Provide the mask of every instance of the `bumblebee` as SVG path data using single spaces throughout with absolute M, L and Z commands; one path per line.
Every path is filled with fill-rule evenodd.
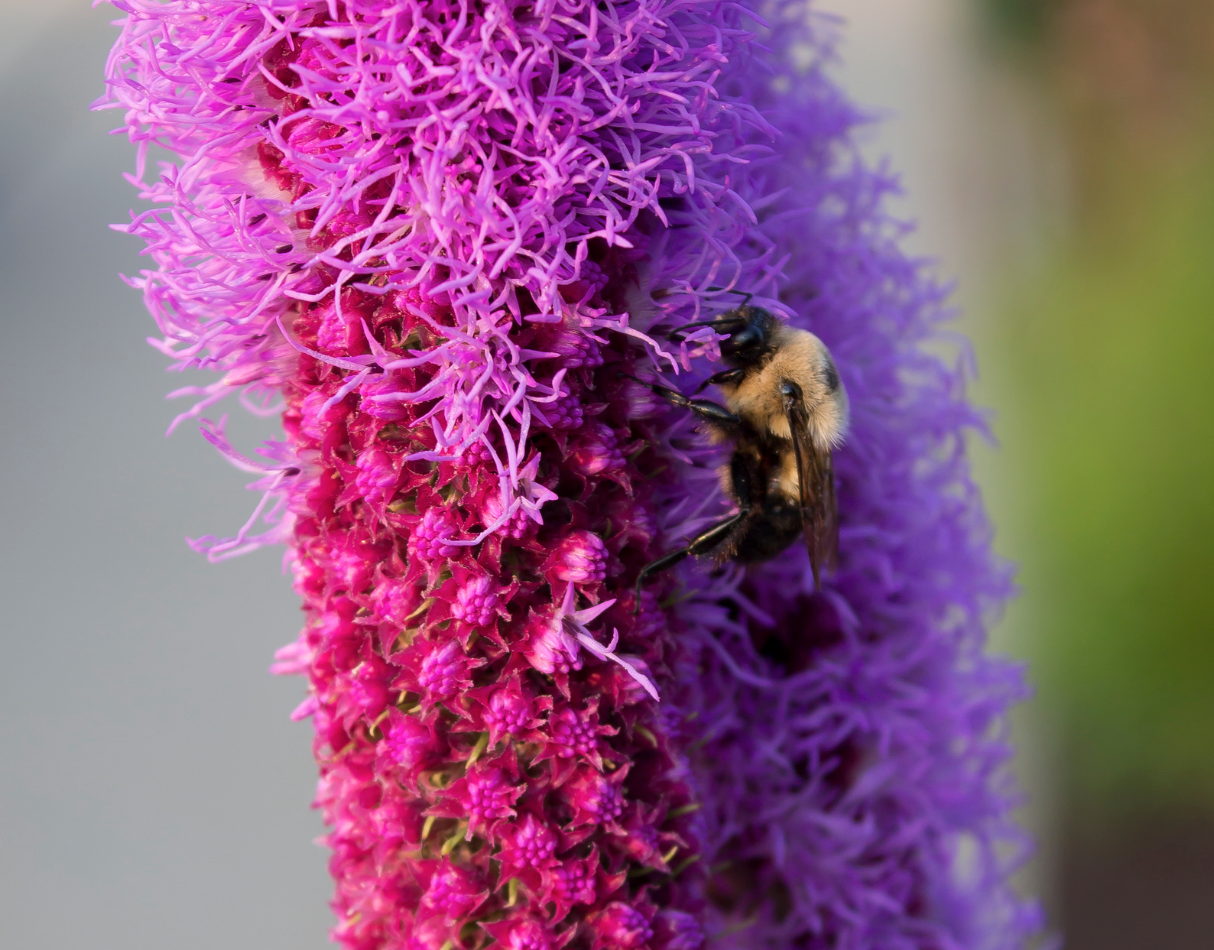
M 645 565 L 636 583 L 638 608 L 641 586 L 651 577 L 691 556 L 713 555 L 719 562 L 730 559 L 746 564 L 767 561 L 784 551 L 801 536 L 805 538 L 816 587 L 823 567 L 835 564 L 838 535 L 832 451 L 843 441 L 848 425 L 848 400 L 834 363 L 825 345 L 813 333 L 792 327 L 766 309 L 746 305 L 724 312 L 712 321 L 687 324 L 671 331 L 670 338 L 677 342 L 695 328 L 709 328 L 726 338 L 718 345 L 727 368 L 710 376 L 691 397 L 663 385 L 636 380 L 672 404 L 694 412 L 716 443 L 733 443 L 733 454 L 720 471 L 722 488 L 738 507 L 736 513 L 701 532 L 684 546 Z M 709 385 L 717 385 L 724 396 L 725 405 L 697 396 Z

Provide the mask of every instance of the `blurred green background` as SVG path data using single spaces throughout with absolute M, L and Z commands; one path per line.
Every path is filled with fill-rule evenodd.
M 996 411 L 1000 453 L 981 453 L 981 466 L 1005 554 L 1020 562 L 1023 593 L 1007 618 L 1040 686 L 1037 707 L 1026 716 L 1057 795 L 1057 874 L 1051 901 L 1072 950 L 1214 947 L 1214 362 L 1214 3 L 1209 0 L 973 0 L 981 4 L 980 45 L 1018 84 L 1056 136 L 1065 186 L 1053 227 L 1043 228 L 1031 260 L 1011 258 L 994 271 L 989 317 L 974 328 L 983 379 L 976 394 Z
M 1024 469 L 1014 502 L 1025 507 L 1017 543 L 1023 546 L 1024 607 L 1050 619 L 1032 645 L 1045 701 L 1064 715 L 1063 757 L 1073 792 L 1107 821 L 1144 809 L 1214 808 L 1214 354 L 1214 9 L 1207 0 L 987 0 L 992 25 L 1003 28 L 1022 69 L 1061 119 L 1070 166 L 1073 205 L 1066 231 L 1053 237 L 1047 264 L 1030 280 L 1008 275 L 997 315 L 981 339 L 980 360 L 1007 400 L 1000 429 L 1006 455 Z

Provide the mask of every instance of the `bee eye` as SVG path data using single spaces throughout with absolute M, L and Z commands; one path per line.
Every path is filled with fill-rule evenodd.
M 765 337 L 761 329 L 752 324 L 739 331 L 730 335 L 729 339 L 721 343 L 721 352 L 727 355 L 734 354 L 760 346 L 764 343 Z
M 823 372 L 823 380 L 828 392 L 833 394 L 839 388 L 840 380 L 834 363 L 828 359 L 825 364 Z

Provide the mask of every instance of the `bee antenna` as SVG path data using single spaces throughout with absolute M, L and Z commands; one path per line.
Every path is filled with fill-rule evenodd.
M 711 286 L 705 289 L 711 292 L 727 292 L 741 295 L 745 298 L 740 306 L 746 306 L 755 295 L 751 292 L 745 292 L 734 288 L 712 287 Z
M 668 332 L 668 337 L 672 337 L 676 334 L 686 330 L 701 328 L 711 328 L 719 325 L 717 321 L 701 321 L 685 324 L 677 327 Z

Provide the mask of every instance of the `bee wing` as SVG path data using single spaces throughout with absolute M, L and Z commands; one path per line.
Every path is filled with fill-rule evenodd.
M 830 450 L 819 449 L 814 442 L 799 388 L 785 384 L 784 409 L 789 426 L 798 474 L 800 507 L 806 542 L 816 587 L 820 581 L 820 571 L 823 564 L 834 566 L 837 554 L 838 527 L 832 456 Z

